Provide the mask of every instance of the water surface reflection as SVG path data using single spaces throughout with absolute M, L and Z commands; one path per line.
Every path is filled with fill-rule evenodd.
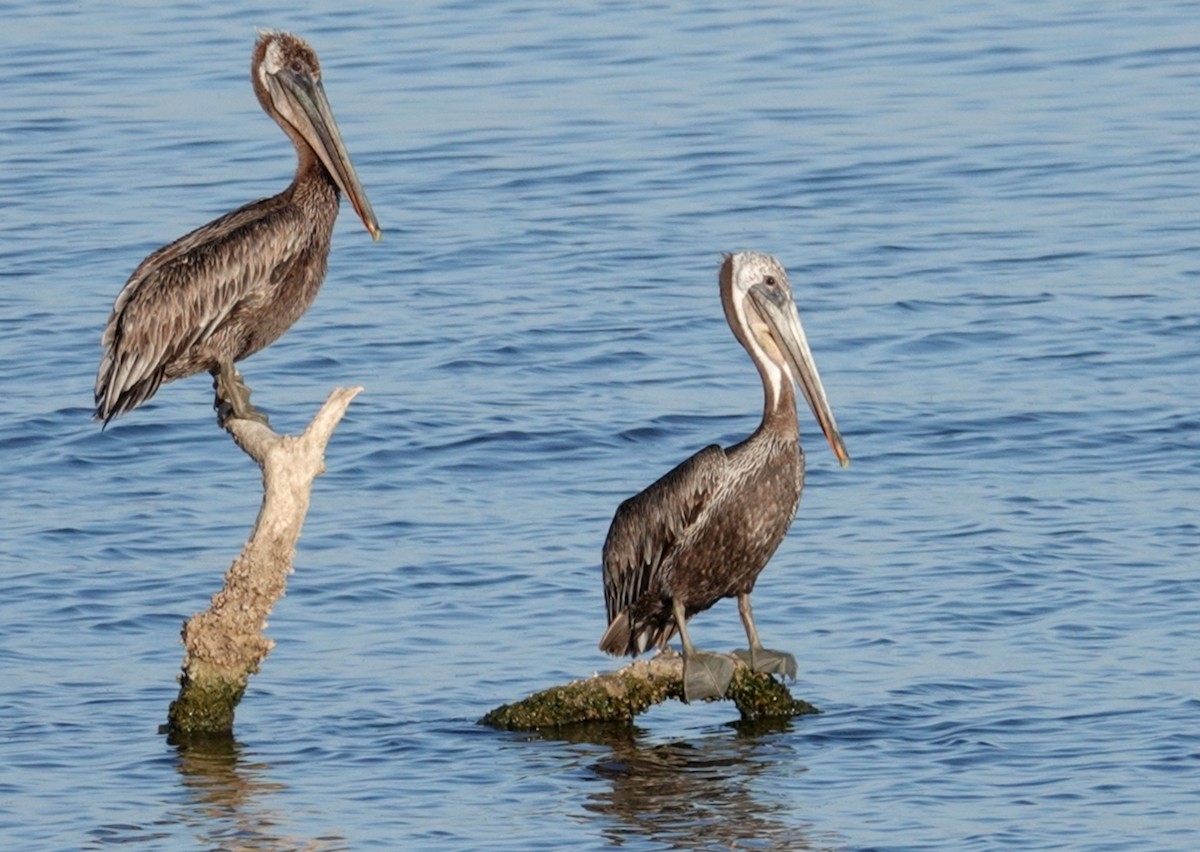
M 286 789 L 286 785 L 270 778 L 271 767 L 266 763 L 248 758 L 241 743 L 230 737 L 196 738 L 174 743 L 177 753 L 176 768 L 183 788 L 188 794 L 183 805 L 174 814 L 176 820 L 194 830 L 194 837 L 202 848 L 338 850 L 350 848 L 345 838 L 330 836 L 307 839 L 288 834 L 286 814 L 264 804 Z
M 605 783 L 603 789 L 589 796 L 584 806 L 588 812 L 609 818 L 602 835 L 615 846 L 652 840 L 677 850 L 747 848 L 767 850 L 815 849 L 809 824 L 797 819 L 785 795 L 771 789 L 772 780 L 806 771 L 793 747 L 795 737 L 771 735 L 790 731 L 789 721 L 770 725 L 740 726 L 733 737 L 724 729 L 711 736 L 665 742 L 651 741 L 646 731 L 637 727 L 580 727 L 561 735 L 571 741 L 605 746 L 609 754 L 598 757 L 593 753 L 587 768 Z

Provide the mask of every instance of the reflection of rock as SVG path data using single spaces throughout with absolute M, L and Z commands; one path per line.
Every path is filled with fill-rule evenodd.
M 345 849 L 347 844 L 344 838 L 324 837 L 318 841 L 289 837 L 281 830 L 286 817 L 261 803 L 262 799 L 286 789 L 284 785 L 266 777 L 270 767 L 262 763 L 247 763 L 243 757 L 241 745 L 230 737 L 191 738 L 186 744 L 176 743 L 178 758 L 177 767 L 183 786 L 192 793 L 189 804 L 171 816 L 195 830 L 198 848 L 243 849 Z
M 664 651 L 652 659 L 636 661 L 618 670 L 538 692 L 523 701 L 493 709 L 480 722 L 501 729 L 527 731 L 586 722 L 629 722 L 652 706 L 672 698 L 683 699 L 682 658 L 672 651 Z M 743 720 L 782 719 L 819 712 L 812 704 L 792 698 L 786 686 L 769 675 L 755 672 L 737 657 L 731 657 L 735 666 L 734 676 L 725 697 L 735 703 Z
M 673 849 L 718 849 L 797 850 L 811 848 L 812 841 L 802 825 L 797 825 L 786 797 L 770 795 L 769 779 L 773 775 L 790 775 L 804 770 L 795 764 L 796 754 L 769 736 L 719 736 L 698 741 L 641 745 L 637 728 L 627 727 L 623 735 L 610 725 L 603 731 L 587 726 L 575 733 L 611 748 L 611 756 L 592 762 L 592 770 L 608 788 L 591 796 L 585 807 L 589 812 L 612 819 L 601 829 L 611 846 L 641 845 L 650 840 Z M 585 730 L 600 734 L 593 740 Z M 785 721 L 775 723 L 785 728 L 790 724 Z

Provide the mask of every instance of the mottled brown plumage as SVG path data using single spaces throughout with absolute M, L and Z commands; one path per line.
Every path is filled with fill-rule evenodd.
M 692 456 L 640 493 L 620 504 L 603 548 L 603 577 L 609 625 L 599 646 L 609 654 L 635 656 L 652 647 L 663 647 L 680 631 L 686 657 L 693 652 L 685 628 L 686 620 L 726 597 L 738 597 L 752 655 L 771 654 L 760 646 L 749 609 L 749 596 L 761 571 L 782 541 L 796 513 L 804 481 L 804 454 L 800 447 L 794 383 L 798 381 L 822 429 L 843 465 L 849 460 L 808 349 L 782 266 L 770 255 L 741 252 L 725 258 L 719 277 L 722 302 L 731 328 L 757 366 L 765 389 L 763 421 L 751 436 L 726 450 L 713 444 Z
M 379 239 L 380 229 L 342 142 L 323 89 L 318 58 L 308 43 L 288 33 L 263 33 L 257 41 L 252 60 L 252 82 L 261 105 L 293 141 L 299 163 L 292 184 L 280 194 L 245 205 L 155 251 L 139 265 L 118 295 L 102 338 L 104 350 L 95 385 L 95 418 L 107 422 L 148 400 L 162 383 L 207 371 L 235 378 L 233 363 L 259 351 L 282 335 L 312 304 L 325 276 L 332 231 L 339 207 L 339 193 L 345 193 L 374 239 Z M 235 403 L 235 416 L 245 416 Z

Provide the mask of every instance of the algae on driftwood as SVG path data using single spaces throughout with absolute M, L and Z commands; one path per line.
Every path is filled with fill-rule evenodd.
M 480 724 L 511 731 L 530 731 L 588 722 L 628 723 L 651 707 L 672 698 L 683 700 L 682 658 L 671 650 L 647 660 L 638 660 L 620 669 L 541 691 L 521 701 L 497 707 L 481 719 Z M 820 712 L 812 704 L 793 698 L 787 687 L 770 675 L 754 672 L 735 656 L 735 674 L 725 698 L 734 702 L 744 721 L 793 717 Z
M 275 644 L 261 633 L 272 608 L 285 591 L 287 574 L 292 573 L 295 549 L 309 506 L 313 480 L 324 471 L 324 449 L 360 387 L 334 390 L 302 435 L 281 437 L 263 423 L 246 419 L 227 419 L 223 425 L 240 448 L 258 463 L 263 475 L 263 500 L 251 536 L 227 572 L 223 589 L 215 595 L 209 609 L 186 621 L 182 633 L 185 652 L 178 697 L 170 705 L 164 732 L 173 735 L 231 736 L 235 710 L 252 675 Z

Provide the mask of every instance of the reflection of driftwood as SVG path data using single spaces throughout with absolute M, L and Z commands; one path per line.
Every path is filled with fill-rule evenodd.
M 282 437 L 260 422 L 232 418 L 224 425 L 240 448 L 258 463 L 263 473 L 264 498 L 251 536 L 226 574 L 224 588 L 215 595 L 208 611 L 192 616 L 184 625 L 182 636 L 186 650 L 178 698 L 170 705 L 166 732 L 174 734 L 232 734 L 234 711 L 252 675 L 275 644 L 261 633 L 269 612 L 285 591 L 287 574 L 291 574 L 295 549 L 309 506 L 313 479 L 324 471 L 324 449 L 350 403 L 362 388 L 335 389 L 303 434 Z
M 629 722 L 652 706 L 671 698 L 683 699 L 682 658 L 672 652 L 665 652 L 651 659 L 634 662 L 618 670 L 545 690 L 516 703 L 498 707 L 479 721 L 483 724 L 506 730 L 527 731 L 586 722 Z M 754 672 L 735 657 L 735 675 L 725 698 L 735 703 L 744 721 L 791 717 L 819 712 L 812 704 L 793 698 L 786 686 L 769 675 Z

